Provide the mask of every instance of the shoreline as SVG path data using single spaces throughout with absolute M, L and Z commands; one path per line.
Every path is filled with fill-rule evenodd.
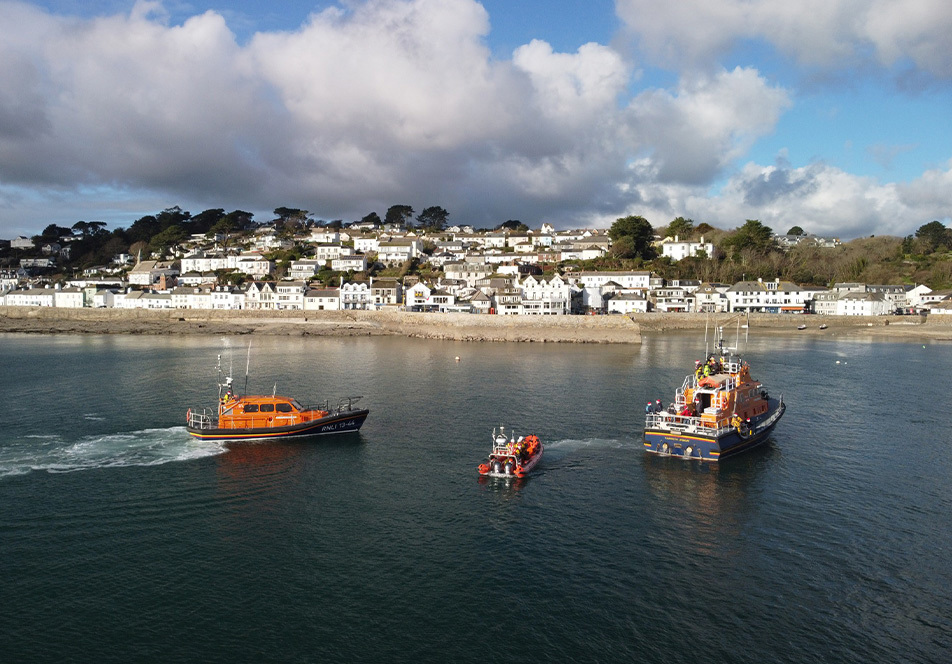
M 0 333 L 69 334 L 205 334 L 228 335 L 260 334 L 288 336 L 402 336 L 463 341 L 490 341 L 556 343 L 641 343 L 642 336 L 669 332 L 702 330 L 709 325 L 736 326 L 740 314 L 704 314 L 660 313 L 590 316 L 500 316 L 465 314 L 416 313 L 396 311 L 304 311 L 61 309 L 46 307 L 0 307 Z M 780 314 L 751 314 L 750 329 L 760 334 L 772 334 L 879 339 L 952 341 L 952 316 L 928 317 L 904 316 L 856 317 Z M 807 324 L 807 329 L 797 330 L 799 324 Z M 819 324 L 826 324 L 828 329 L 820 330 Z

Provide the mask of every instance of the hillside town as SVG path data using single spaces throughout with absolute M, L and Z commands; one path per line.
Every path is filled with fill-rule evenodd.
M 11 248 L 41 249 L 42 257 L 21 258 L 19 266 L 0 270 L 0 306 L 139 309 L 319 310 L 386 309 L 421 312 L 551 316 L 666 312 L 817 314 L 848 316 L 952 313 L 952 291 L 933 291 L 927 285 L 836 283 L 830 287 L 798 284 L 778 278 L 715 283 L 691 279 L 665 279 L 651 271 L 583 270 L 577 264 L 607 255 L 613 242 L 604 228 L 560 231 L 545 223 L 539 230 L 502 229 L 485 232 L 457 226 L 430 234 L 395 226 L 355 223 L 342 228 L 311 227 L 290 235 L 266 224 L 238 241 L 227 234 L 197 234 L 175 245 L 164 258 L 116 255 L 110 264 L 88 268 L 80 275 L 54 282 L 47 276 L 59 256 L 68 255 L 70 238 L 38 248 L 30 238 L 20 237 L 8 242 Z M 718 247 L 703 238 L 688 241 L 673 237 L 654 237 L 657 254 L 676 262 L 689 257 L 713 259 Z M 804 241 L 830 249 L 839 243 L 833 239 L 786 235 L 773 238 L 781 249 Z M 303 257 L 278 267 L 274 252 L 303 246 Z M 420 275 L 398 268 L 411 264 L 428 268 Z

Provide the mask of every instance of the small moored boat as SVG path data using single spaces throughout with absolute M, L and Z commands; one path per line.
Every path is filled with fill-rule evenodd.
M 495 477 L 523 477 L 537 465 L 543 454 L 544 446 L 537 436 L 531 435 L 517 437 L 513 434 L 506 435 L 504 427 L 500 427 L 498 433 L 495 428 L 492 434 L 493 446 L 487 462 L 479 465 L 478 470 L 480 474 Z
M 646 417 L 644 443 L 646 452 L 662 455 L 707 461 L 716 461 L 756 446 L 765 441 L 786 410 L 783 398 L 771 397 L 761 383 L 751 377 L 748 363 L 724 345 L 721 328 L 715 349 L 705 366 L 698 362 L 695 372 L 687 376 L 675 394 L 675 402 L 666 410 L 649 408 Z
M 370 410 L 355 407 L 361 396 L 342 397 L 336 407 L 330 407 L 328 400 L 318 406 L 305 406 L 292 398 L 274 395 L 236 395 L 232 388 L 232 376 L 223 376 L 220 355 L 218 366 L 219 377 L 217 410 L 207 408 L 189 409 L 186 416 L 188 433 L 198 439 L 224 441 L 274 439 L 334 434 L 358 431 Z

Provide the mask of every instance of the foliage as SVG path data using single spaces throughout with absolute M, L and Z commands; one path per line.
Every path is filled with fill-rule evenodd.
M 635 258 L 652 259 L 656 253 L 652 244 L 654 232 L 649 222 L 643 216 L 627 216 L 616 220 L 609 230 L 609 237 L 614 241 L 613 254 L 619 258 Z
M 449 213 L 443 208 L 439 206 L 432 206 L 424 209 L 417 217 L 417 221 L 420 227 L 432 231 L 442 231 L 446 226 Z
M 691 238 L 694 232 L 694 224 L 693 220 L 684 218 L 679 216 L 673 220 L 668 224 L 666 235 L 670 237 L 677 237 L 681 240 L 687 240 Z
M 915 236 L 924 242 L 929 252 L 935 251 L 942 247 L 947 248 L 952 247 L 952 230 L 948 229 L 940 221 L 933 221 L 922 226 L 916 231 Z
M 495 230 L 507 230 L 515 232 L 526 232 L 530 229 L 527 225 L 518 220 L 508 220 L 495 228 Z
M 805 236 L 806 234 L 804 230 L 800 226 L 796 225 L 788 230 L 787 235 L 796 236 Z
M 382 225 L 382 222 L 379 216 L 376 212 L 371 212 L 365 216 L 359 221 L 362 223 L 372 223 L 378 225 Z
M 414 211 L 412 207 L 408 205 L 394 205 L 389 208 L 385 216 L 385 223 L 390 224 L 396 224 L 405 227 L 411 227 Z
M 732 258 L 736 261 L 738 257 L 742 257 L 745 250 L 749 253 L 765 255 L 776 247 L 773 237 L 773 231 L 758 220 L 752 220 L 748 219 L 743 226 L 737 229 L 721 244 L 732 252 Z

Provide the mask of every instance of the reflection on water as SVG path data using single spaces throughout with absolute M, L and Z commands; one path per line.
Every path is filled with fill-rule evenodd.
M 642 475 L 653 500 L 663 507 L 663 512 L 674 522 L 674 526 L 685 539 L 689 549 L 696 553 L 723 556 L 726 546 L 730 548 L 739 540 L 748 519 L 754 512 L 769 465 L 780 453 L 769 438 L 766 443 L 741 455 L 716 463 L 647 454 L 643 455 L 641 465 Z

